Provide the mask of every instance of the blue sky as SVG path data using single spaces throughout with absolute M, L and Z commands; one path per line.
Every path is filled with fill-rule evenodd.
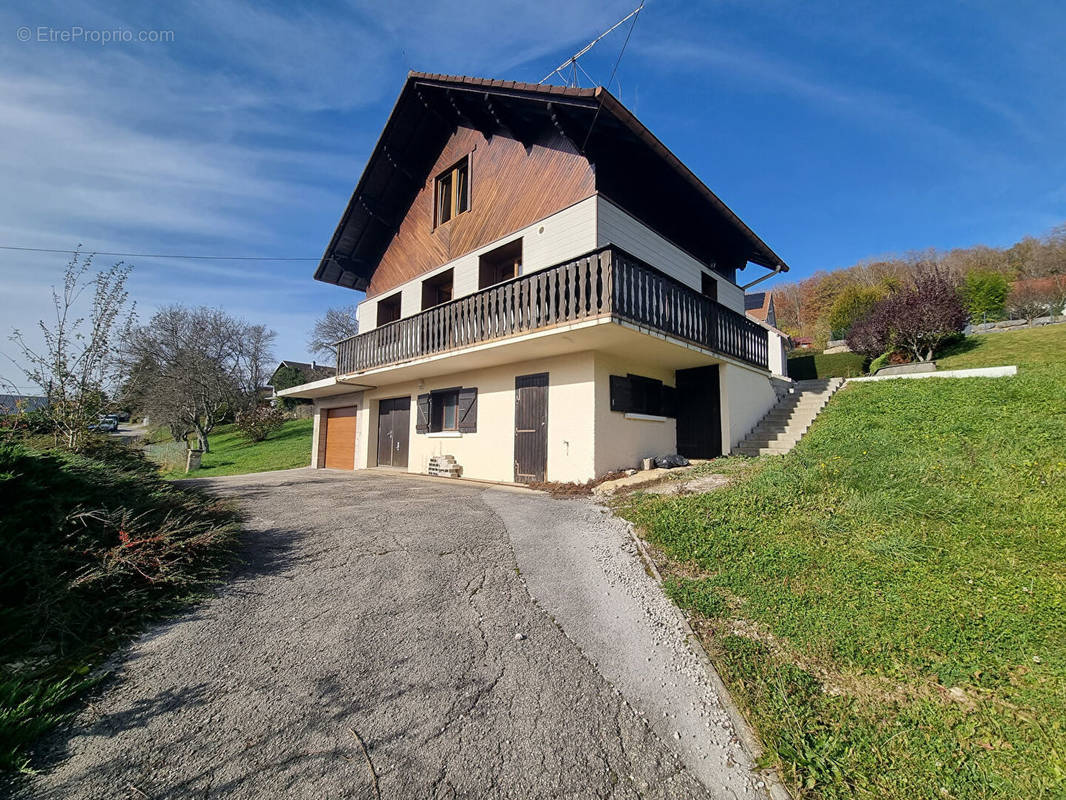
M 452 2 L 249 4 L 235 2 L 105 3 L 85 0 L 0 9 L 0 245 L 147 252 L 319 257 L 409 69 L 535 81 L 630 9 L 635 1 Z M 1066 17 L 1059 2 L 778 2 L 771 0 L 701 3 L 648 0 L 612 88 L 627 105 L 802 276 L 880 254 L 983 243 L 1002 245 L 1066 220 Z M 279 357 L 304 358 L 307 330 L 325 307 L 355 301 L 362 295 L 312 281 L 313 263 L 132 260 L 136 268 L 130 285 L 143 319 L 162 303 L 213 304 L 277 330 Z M 26 329 L 48 312 L 48 286 L 60 276 L 65 257 L 0 251 L 0 353 L 16 355 L 5 334 L 14 326 Z M 169 43 L 37 41 L 39 28 L 64 32 L 76 26 L 87 30 L 173 31 Z M 605 82 L 624 38 L 623 30 L 605 40 L 581 62 L 597 82 Z M 2 358 L 0 375 L 21 386 L 25 380 Z M 32 40 L 19 42 L 19 27 L 29 27 Z

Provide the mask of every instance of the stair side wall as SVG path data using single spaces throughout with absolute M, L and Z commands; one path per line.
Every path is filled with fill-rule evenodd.
M 723 450 L 728 453 L 740 443 L 778 401 L 770 375 L 732 364 L 721 364 L 720 369 L 722 416 L 722 436 Z

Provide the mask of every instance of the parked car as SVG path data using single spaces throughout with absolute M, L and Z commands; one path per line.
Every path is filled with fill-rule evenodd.
M 120 411 L 116 416 L 119 422 L 129 422 L 132 414 L 128 411 Z
M 89 426 L 89 430 L 108 433 L 117 431 L 119 422 L 117 415 L 103 415 L 98 418 L 98 422 Z

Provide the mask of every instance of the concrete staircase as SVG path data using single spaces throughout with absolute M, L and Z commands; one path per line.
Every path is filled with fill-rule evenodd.
M 790 451 L 805 433 L 832 396 L 845 381 L 841 378 L 796 381 L 790 392 L 781 397 L 777 403 L 734 450 L 734 454 L 753 456 L 768 454 L 784 454 Z

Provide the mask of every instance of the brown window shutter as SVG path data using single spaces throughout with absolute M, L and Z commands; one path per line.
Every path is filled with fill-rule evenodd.
M 476 433 L 477 429 L 477 388 L 461 388 L 458 397 L 458 430 L 463 433 Z
M 430 419 L 430 405 L 431 395 L 428 393 L 417 396 L 417 408 L 416 433 L 420 434 L 424 434 L 429 431 Z

